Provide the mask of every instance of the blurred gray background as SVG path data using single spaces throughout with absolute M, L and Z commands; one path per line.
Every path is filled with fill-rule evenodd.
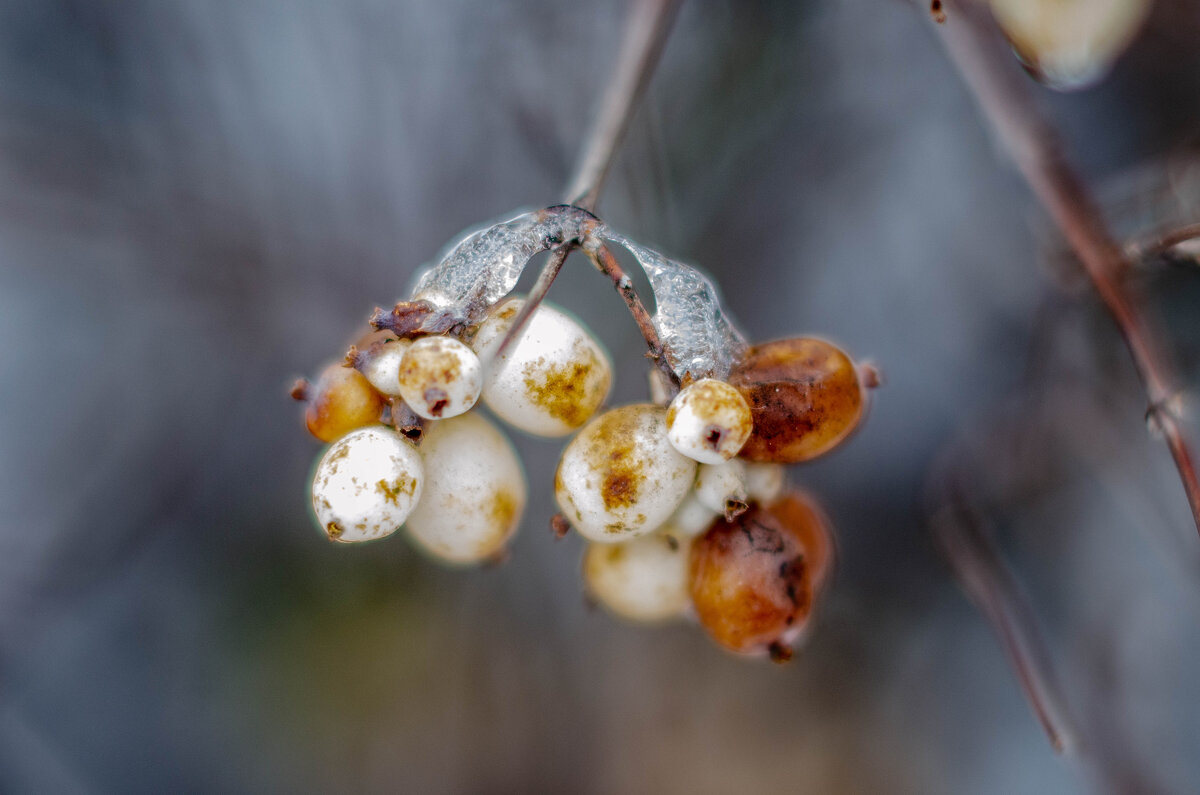
M 413 270 L 462 229 L 521 207 L 556 203 L 610 70 L 627 4 L 386 0 L 0 0 L 0 790 L 8 792 L 971 792 L 1200 791 L 1200 546 L 1165 449 L 1145 432 L 1143 400 L 1125 350 L 979 119 L 922 9 L 897 0 L 686 3 L 599 210 L 618 229 L 710 269 L 753 338 L 818 333 L 880 363 L 888 378 L 861 433 L 830 457 L 794 470 L 793 479 L 820 494 L 837 527 L 842 563 L 809 645 L 786 667 L 743 661 L 718 650 L 695 627 L 634 628 L 584 606 L 577 537 L 554 543 L 547 528 L 558 443 L 517 437 L 531 483 L 531 505 L 507 566 L 451 572 L 423 558 L 401 537 L 356 548 L 329 545 L 307 517 L 306 481 L 317 447 L 285 392 L 292 378 L 341 353 L 373 306 L 402 298 Z M 1038 90 L 1124 233 L 1195 214 L 1194 136 L 1200 128 L 1200 24 L 1194 4 L 1165 0 L 1104 85 L 1072 96 Z M 923 495 L 933 459 L 956 445 L 1007 556 L 1035 607 L 1084 750 L 1074 759 L 1054 756 L 993 636 L 959 589 L 928 535 Z M 620 366 L 613 401 L 645 397 L 642 345 L 617 296 L 575 258 L 551 294 L 601 334 Z M 1161 268 L 1143 278 L 1188 388 L 1200 382 L 1200 276 L 1186 266 Z

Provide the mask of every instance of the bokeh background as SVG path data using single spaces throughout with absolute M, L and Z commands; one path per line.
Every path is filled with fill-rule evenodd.
M 888 381 L 854 441 L 791 476 L 820 495 L 838 530 L 842 564 L 809 643 L 789 666 L 741 661 L 714 648 L 695 627 L 632 628 L 584 605 L 578 575 L 580 540 L 550 538 L 551 479 L 560 444 L 520 437 L 532 500 L 507 566 L 451 571 L 422 558 L 401 536 L 360 547 L 330 546 L 307 516 L 306 479 L 317 450 L 286 393 L 290 380 L 342 352 L 373 306 L 402 298 L 414 270 L 463 228 L 521 207 L 557 202 L 612 64 L 626 3 L 217 0 L 0 0 L 0 790 L 8 792 L 973 792 L 1200 791 L 1200 546 L 1165 449 L 1145 431 L 1143 397 L 1116 333 L 979 119 L 922 9 L 900 1 L 687 2 L 600 207 L 618 229 L 710 269 L 753 338 L 815 332 L 881 364 Z M 1068 96 L 1037 90 L 1123 234 L 1200 215 L 1193 142 L 1200 125 L 1200 17 L 1194 3 L 1161 0 L 1143 33 L 1101 86 Z M 949 457 L 979 488 L 979 502 L 1035 611 L 1082 746 L 1076 757 L 1056 757 L 1027 706 L 997 642 L 938 555 L 927 528 L 932 463 Z M 605 281 L 575 258 L 551 295 L 600 333 L 620 366 L 613 401 L 645 397 L 641 340 Z M 1200 382 L 1200 275 L 1177 261 L 1140 276 L 1188 388 Z

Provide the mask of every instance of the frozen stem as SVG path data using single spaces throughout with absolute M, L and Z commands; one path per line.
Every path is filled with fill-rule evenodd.
M 611 281 L 624 301 L 647 344 L 648 350 L 647 355 L 677 392 L 680 386 L 680 379 L 668 362 L 663 345 L 649 313 L 633 288 L 632 281 L 624 271 L 618 260 L 607 245 L 601 243 L 588 252 L 596 265 Z
M 1151 413 L 1171 453 L 1191 509 L 1196 528 L 1200 533 L 1200 486 L 1192 454 L 1177 416 L 1163 409 L 1178 392 L 1158 344 L 1145 321 L 1139 297 L 1121 279 L 1131 268 L 1126 251 L 1115 241 L 1085 183 L 1066 158 L 1063 144 L 1055 128 L 1044 118 L 1034 101 L 1027 78 L 1020 70 L 987 11 L 971 0 L 956 0 L 950 23 L 937 27 L 948 52 L 983 113 L 1031 189 L 1068 242 L 1124 339 L 1146 391 Z

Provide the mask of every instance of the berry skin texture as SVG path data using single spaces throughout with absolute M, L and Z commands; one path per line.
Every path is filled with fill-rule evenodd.
M 785 484 L 785 469 L 783 465 L 766 463 L 745 462 L 744 472 L 746 489 L 748 498 L 763 503 L 774 501 L 782 492 Z
M 519 430 L 541 437 L 561 437 L 578 429 L 590 419 L 606 398 L 612 382 L 612 364 L 604 348 L 580 323 L 556 308 L 542 304 L 533 313 L 521 334 L 502 355 L 493 361 L 483 387 L 483 400 L 495 415 Z M 485 360 L 493 355 L 523 305 L 523 299 L 510 299 L 498 305 L 480 327 L 473 341 L 474 350 Z
M 384 405 L 384 398 L 374 390 L 363 375 L 351 367 L 338 363 L 327 367 L 310 390 L 305 413 L 306 426 L 312 435 L 324 442 L 333 442 L 354 429 L 379 422 Z
M 399 372 L 404 354 L 411 345 L 411 340 L 397 338 L 387 330 L 378 332 L 361 349 L 362 363 L 359 369 L 374 388 L 382 394 L 391 397 L 400 397 Z
M 666 526 L 670 527 L 672 534 L 685 538 L 690 538 L 705 532 L 713 523 L 721 511 L 715 511 L 706 506 L 697 497 L 693 492 L 688 494 L 680 505 L 668 520 Z
M 314 474 L 311 492 L 313 509 L 318 522 L 331 540 L 341 542 L 361 542 L 389 536 L 400 527 L 421 498 L 424 476 L 421 458 L 415 446 L 386 426 L 371 426 L 352 431 L 331 445 L 320 458 Z
M 690 603 L 688 588 L 688 545 L 677 540 L 667 531 L 663 533 L 656 532 L 617 544 L 589 544 L 584 556 L 583 575 L 587 591 L 591 597 L 617 616 L 640 622 L 657 622 L 679 617 L 685 613 Z
M 426 419 L 444 419 L 460 415 L 473 407 L 480 394 L 482 386 L 482 366 L 479 359 L 468 346 L 450 337 L 429 336 L 415 340 L 404 353 L 398 372 L 399 391 L 406 404 L 417 414 Z
M 753 418 L 753 431 L 739 455 L 751 461 L 788 464 L 811 460 L 833 449 L 853 431 L 864 415 L 866 401 L 857 370 L 849 356 L 831 343 L 813 338 L 795 338 L 774 341 L 751 347 L 735 367 L 730 379 L 749 404 Z
M 745 482 L 745 466 L 742 461 L 736 459 L 716 464 L 701 464 L 698 469 L 695 485 L 695 495 L 699 502 L 711 511 L 730 516 L 745 510 L 747 503 L 747 490 Z
M 753 426 L 750 407 L 737 389 L 729 384 L 715 379 L 701 379 L 683 388 L 670 403 L 667 414 L 668 439 L 677 451 L 703 464 L 719 464 L 736 456 L 750 436 Z
M 614 543 L 650 532 L 663 524 L 683 501 L 694 480 L 697 465 L 693 460 L 679 454 L 666 439 L 664 410 L 651 404 L 632 404 L 605 412 L 588 423 L 563 451 L 555 479 L 555 495 L 560 509 L 572 525 L 587 539 L 603 543 Z
M 702 626 L 718 644 L 735 652 L 753 654 L 782 652 L 799 635 L 812 609 L 816 593 L 827 578 L 832 560 L 832 548 L 827 523 L 817 510 L 801 497 L 790 495 L 766 507 L 756 504 L 731 522 L 721 519 L 692 544 L 689 569 L 689 588 L 695 611 Z
M 419 449 L 426 471 L 426 487 L 420 503 L 408 518 L 405 529 L 419 547 L 441 561 L 462 565 L 477 563 L 498 556 L 519 527 L 527 499 L 527 485 L 521 462 L 509 441 L 495 425 L 477 413 L 471 413 L 430 424 Z

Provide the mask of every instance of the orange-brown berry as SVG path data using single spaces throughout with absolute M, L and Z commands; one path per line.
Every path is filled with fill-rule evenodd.
M 316 437 L 325 442 L 333 442 L 350 431 L 379 421 L 384 405 L 384 398 L 375 390 L 360 372 L 342 363 L 329 365 L 309 392 L 305 415 L 307 428 Z
M 754 462 L 795 463 L 812 459 L 833 449 L 852 432 L 864 415 L 865 399 L 858 372 L 849 356 L 831 343 L 815 338 L 793 338 L 764 343 L 749 348 L 729 378 L 750 405 L 754 429 L 739 455 Z
M 695 612 L 702 626 L 717 643 L 737 653 L 756 653 L 784 649 L 801 631 L 812 609 L 817 590 L 828 575 L 833 549 L 823 517 L 804 499 L 789 495 L 766 507 L 756 504 L 730 522 L 720 518 L 691 548 L 689 586 Z

